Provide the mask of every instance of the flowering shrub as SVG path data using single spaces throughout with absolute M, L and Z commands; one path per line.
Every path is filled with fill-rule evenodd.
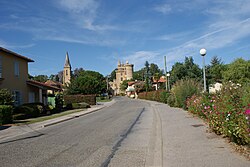
M 171 92 L 174 96 L 175 101 L 173 106 L 181 108 L 186 109 L 186 101 L 188 97 L 190 97 L 195 94 L 200 94 L 201 90 L 201 88 L 200 84 L 196 80 L 190 79 L 186 79 L 184 80 L 180 80 L 178 81 L 174 84 L 172 89 Z
M 210 128 L 217 134 L 222 134 L 230 138 L 230 140 L 239 144 L 250 144 L 250 101 L 243 98 L 247 92 L 245 91 L 246 87 L 242 87 L 241 85 L 232 83 L 228 83 L 224 85 L 221 91 L 214 94 L 208 95 L 210 94 L 204 94 L 200 96 L 193 96 L 187 100 L 188 111 L 199 116 L 204 119 L 208 121 Z M 245 106 L 246 102 L 249 105 Z

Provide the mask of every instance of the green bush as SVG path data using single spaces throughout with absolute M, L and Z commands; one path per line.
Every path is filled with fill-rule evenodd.
M 57 112 L 61 112 L 63 108 L 63 95 L 61 94 L 57 94 L 55 98 L 55 109 Z
M 221 134 L 228 137 L 232 141 L 238 144 L 246 145 L 244 144 L 250 144 L 249 132 L 250 128 L 250 103 L 245 101 L 244 99 L 248 94 L 247 87 L 242 87 L 241 85 L 232 83 L 224 83 L 221 91 L 215 94 L 211 95 L 207 94 L 203 94 L 202 96 L 193 96 L 187 100 L 188 111 L 199 116 L 204 119 L 208 122 L 210 128 L 217 134 Z
M 168 104 L 167 103 L 168 98 L 170 95 L 170 93 L 166 91 L 162 91 L 161 93 L 160 91 L 160 102 Z
M 12 123 L 13 120 L 12 115 L 13 111 L 13 107 L 9 105 L 0 105 L 0 125 L 10 123 Z
M 84 102 L 89 104 L 91 105 L 95 105 L 96 103 L 96 95 L 65 95 L 64 98 L 64 103 L 65 105 L 75 103 L 80 103 Z
M 175 107 L 176 105 L 176 99 L 174 95 L 172 94 L 171 93 L 167 100 L 167 104 L 171 107 Z
M 141 99 L 144 99 L 154 101 L 162 102 L 161 95 L 162 90 L 160 90 L 156 91 L 144 92 L 139 93 L 138 97 Z
M 15 119 L 25 119 L 37 117 L 45 113 L 45 108 L 43 104 L 44 103 L 27 103 L 25 104 L 24 104 L 15 108 L 14 111 L 15 115 L 14 116 Z
M 178 107 L 186 109 L 186 102 L 187 98 L 191 97 L 195 94 L 200 94 L 201 90 L 201 87 L 199 83 L 192 79 L 187 79 L 183 80 L 180 80 L 176 82 L 171 91 L 171 92 L 175 97 L 175 107 Z M 173 97 L 171 97 L 171 100 L 173 100 Z
M 5 89 L 0 89 L 0 105 L 12 105 L 14 101 L 13 100 L 13 96 L 9 90 Z

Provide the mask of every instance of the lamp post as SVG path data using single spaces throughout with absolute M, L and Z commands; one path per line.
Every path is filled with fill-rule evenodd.
M 170 78 L 170 73 L 168 73 L 166 74 L 167 78 L 168 85 L 167 88 L 168 86 L 168 91 L 170 91 L 170 80 L 169 82 Z
M 206 81 L 205 68 L 205 62 L 206 48 L 205 50 L 204 48 L 200 50 L 200 54 L 203 58 L 203 72 L 204 86 L 204 92 L 206 92 Z

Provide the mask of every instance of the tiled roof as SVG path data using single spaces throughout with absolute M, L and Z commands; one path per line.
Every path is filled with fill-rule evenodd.
M 34 86 L 41 87 L 45 88 L 49 90 L 62 90 L 60 88 L 53 86 L 51 86 L 47 84 L 40 82 L 32 80 L 28 80 L 27 83 L 28 84 Z
M 29 62 L 33 62 L 35 61 L 31 59 L 21 55 L 9 50 L 2 47 L 0 47 L 0 51 L 2 51 L 8 53 L 12 55 L 20 58 L 25 60 Z

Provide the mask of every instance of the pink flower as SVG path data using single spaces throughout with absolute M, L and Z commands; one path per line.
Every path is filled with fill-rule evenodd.
M 246 109 L 248 110 L 245 110 L 244 114 L 249 115 L 250 115 L 250 109 Z

